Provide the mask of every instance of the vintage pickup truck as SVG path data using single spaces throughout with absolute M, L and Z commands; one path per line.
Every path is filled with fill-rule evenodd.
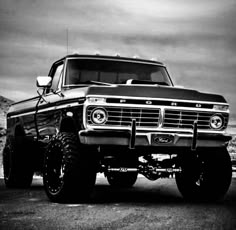
M 74 54 L 65 57 L 55 62 L 52 66 L 48 76 L 41 76 L 37 78 L 38 96 L 12 105 L 7 115 L 7 139 L 3 154 L 4 178 L 7 187 L 26 187 L 31 185 L 34 172 L 42 172 L 45 190 L 50 200 L 54 202 L 85 201 L 89 198 L 94 187 L 97 173 L 104 173 L 110 185 L 116 187 L 130 187 L 134 185 L 137 179 L 137 175 L 141 174 L 152 181 L 160 178 L 174 176 L 179 190 L 185 199 L 196 200 L 214 200 L 223 198 L 231 183 L 232 171 L 230 158 L 226 148 L 231 137 L 225 133 L 229 117 L 229 106 L 223 96 L 199 92 L 194 90 L 175 87 L 163 63 L 152 60 L 117 56 L 87 55 Z

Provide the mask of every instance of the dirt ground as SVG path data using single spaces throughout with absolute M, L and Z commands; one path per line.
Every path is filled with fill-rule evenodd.
M 130 189 L 115 189 L 109 186 L 104 177 L 99 177 L 96 184 L 92 201 L 90 203 L 68 204 L 63 204 L 53 203 L 48 200 L 44 191 L 41 179 L 34 179 L 33 186 L 29 189 L 4 189 L 3 180 L 0 179 L 0 229 L 65 229 L 84 229 L 82 230 L 96 229 L 100 230 L 105 229 L 133 229 L 137 230 L 152 229 L 189 229 L 193 230 L 208 229 L 217 229 L 231 230 L 236 229 L 236 179 L 234 178 L 224 201 L 211 203 L 191 203 L 183 200 L 176 186 L 174 179 L 162 179 L 152 182 L 140 177 L 134 187 Z

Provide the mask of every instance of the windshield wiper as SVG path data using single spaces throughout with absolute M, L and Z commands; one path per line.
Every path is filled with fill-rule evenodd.
M 89 84 L 102 85 L 112 86 L 114 84 L 104 82 L 96 81 L 88 80 L 90 81 L 80 82 L 83 84 Z

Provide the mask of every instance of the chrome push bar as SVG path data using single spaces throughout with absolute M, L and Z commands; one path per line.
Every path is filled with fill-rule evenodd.
M 136 133 L 136 120 L 134 119 L 132 119 L 131 130 L 130 136 L 129 147 L 131 149 L 135 149 L 135 145 Z M 198 127 L 197 121 L 194 121 L 193 128 L 193 135 L 191 149 L 193 151 L 195 151 L 197 147 L 197 141 L 198 133 L 198 129 L 197 125 Z

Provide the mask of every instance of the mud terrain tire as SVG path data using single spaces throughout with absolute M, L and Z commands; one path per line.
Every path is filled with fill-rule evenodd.
M 182 169 L 181 173 L 176 174 L 176 181 L 178 189 L 186 200 L 195 201 L 214 201 L 222 199 L 226 193 L 230 185 L 232 176 L 232 167 L 230 157 L 228 153 L 226 148 L 215 148 L 213 149 L 207 149 L 200 151 L 194 154 L 192 152 L 188 152 L 180 156 L 179 157 L 179 164 Z
M 43 177 L 44 187 L 47 195 L 51 201 L 61 203 L 86 201 L 89 197 L 95 184 L 97 168 L 96 155 L 90 155 L 94 153 L 91 149 L 86 148 L 80 144 L 76 135 L 72 133 L 68 133 L 60 133 L 53 138 L 50 142 L 47 148 L 45 155 L 44 168 L 43 173 Z

